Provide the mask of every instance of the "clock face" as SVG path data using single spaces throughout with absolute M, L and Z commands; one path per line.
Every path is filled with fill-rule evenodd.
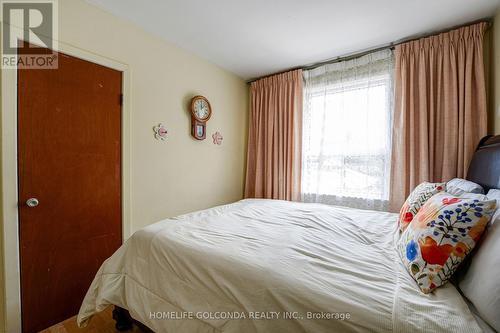
M 210 107 L 208 103 L 205 99 L 198 99 L 194 101 L 193 110 L 194 114 L 198 119 L 203 121 L 204 120 L 209 118 L 210 114 Z

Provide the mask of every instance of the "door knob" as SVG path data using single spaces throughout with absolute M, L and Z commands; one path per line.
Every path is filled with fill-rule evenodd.
M 39 200 L 36 198 L 31 198 L 26 201 L 27 206 L 31 208 L 35 207 L 39 205 Z

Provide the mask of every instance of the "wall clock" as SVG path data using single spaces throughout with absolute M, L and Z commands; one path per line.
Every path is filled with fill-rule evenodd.
M 194 138 L 198 140 L 204 140 L 206 137 L 206 122 L 210 119 L 212 111 L 209 101 L 205 97 L 201 96 L 194 96 L 191 101 L 191 133 Z

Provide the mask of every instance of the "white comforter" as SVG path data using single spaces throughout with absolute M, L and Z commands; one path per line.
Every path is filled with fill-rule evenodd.
M 428 332 L 481 332 L 463 299 L 453 285 L 448 284 L 429 295 L 422 294 L 400 262 L 394 247 L 396 214 L 357 210 L 321 205 L 268 200 L 244 200 L 239 202 L 165 220 L 138 231 L 111 257 L 100 268 L 84 300 L 78 316 L 78 325 L 84 325 L 97 312 L 112 304 L 129 309 L 132 316 L 157 332 Z

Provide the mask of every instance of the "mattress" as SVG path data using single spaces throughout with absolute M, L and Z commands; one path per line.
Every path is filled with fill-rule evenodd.
M 133 317 L 157 332 L 434 332 L 482 332 L 462 297 L 451 283 L 428 295 L 422 294 L 399 260 L 394 244 L 397 235 L 396 214 L 351 209 L 317 204 L 252 199 L 168 219 L 147 227 L 137 232 L 111 257 L 102 265 L 86 295 L 77 318 L 78 324 L 84 327 L 94 314 L 113 304 L 128 309 Z

